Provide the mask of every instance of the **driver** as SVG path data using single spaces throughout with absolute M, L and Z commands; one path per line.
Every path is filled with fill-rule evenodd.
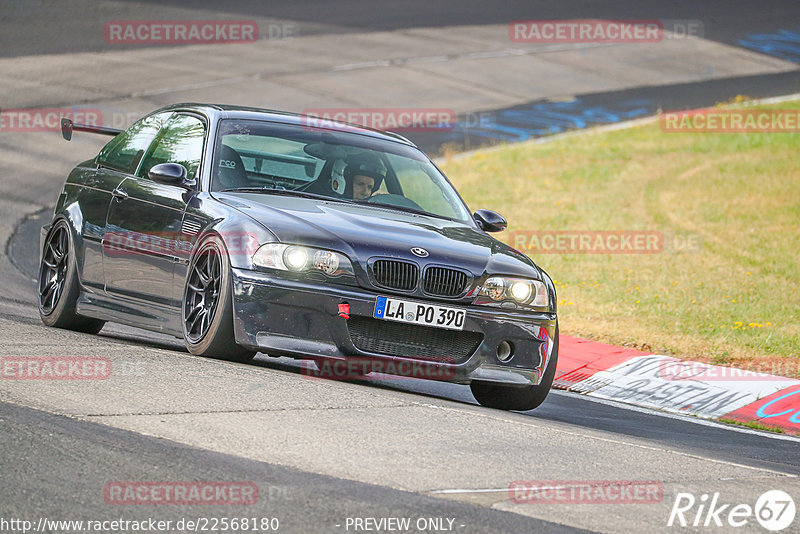
M 364 200 L 370 198 L 380 187 L 385 177 L 386 172 L 380 162 L 371 158 L 361 157 L 350 162 L 344 170 L 345 185 L 344 196 L 356 200 Z

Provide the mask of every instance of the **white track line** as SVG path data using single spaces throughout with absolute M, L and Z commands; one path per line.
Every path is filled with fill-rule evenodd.
M 652 451 L 661 452 L 678 456 L 695 459 L 707 462 L 767 473 L 789 478 L 798 478 L 798 475 L 769 468 L 753 466 L 731 461 L 711 458 L 697 454 L 678 451 L 669 448 L 605 437 L 593 433 L 583 432 L 554 427 L 546 427 L 547 431 L 579 437 L 583 439 L 588 439 L 632 447 Z M 496 414 L 471 411 L 470 415 L 498 420 L 515 425 L 541 428 L 537 423 L 537 419 L 512 419 Z M 419 406 L 454 412 L 465 413 L 463 409 L 443 406 L 420 402 Z M 583 395 L 580 395 L 581 399 L 595 400 Z M 656 411 L 654 415 L 661 415 Z M 599 430 L 596 432 L 609 432 Z M 645 440 L 648 438 L 640 438 Z
M 800 443 L 800 436 L 796 436 L 789 434 L 782 434 L 765 431 L 761 431 L 735 425 L 720 422 L 716 420 L 671 413 L 653 408 L 648 408 L 613 400 L 594 397 L 581 393 L 552 389 L 550 394 L 554 394 L 569 397 L 574 397 L 617 408 L 689 422 L 695 424 L 723 429 L 746 434 L 757 435 L 765 438 L 788 441 L 792 441 Z

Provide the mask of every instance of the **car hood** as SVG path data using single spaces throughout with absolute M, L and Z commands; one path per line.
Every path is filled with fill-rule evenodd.
M 287 196 L 253 193 L 214 193 L 215 198 L 257 221 L 274 234 L 281 242 L 300 244 L 339 251 L 347 255 L 363 267 L 371 257 L 386 257 L 411 260 L 421 265 L 436 264 L 464 268 L 478 277 L 485 273 L 513 275 L 541 279 L 541 270 L 526 256 L 471 225 L 430 216 L 408 213 L 375 205 L 363 205 Z M 430 254 L 422 259 L 410 251 L 415 247 L 423 248 Z

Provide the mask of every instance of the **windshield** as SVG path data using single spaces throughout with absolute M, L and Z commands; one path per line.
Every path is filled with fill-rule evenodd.
M 304 195 L 308 197 L 354 202 L 463 221 L 470 220 L 469 212 L 453 188 L 433 164 L 418 150 L 403 144 L 380 140 L 353 133 L 337 132 L 297 125 L 280 124 L 263 121 L 228 119 L 221 121 L 215 145 L 211 191 L 240 191 Z

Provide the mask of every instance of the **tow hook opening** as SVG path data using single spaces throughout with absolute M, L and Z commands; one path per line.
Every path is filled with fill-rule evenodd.
M 500 362 L 508 362 L 513 356 L 514 352 L 514 348 L 513 344 L 506 340 L 500 342 L 497 348 L 497 352 L 496 356 Z

